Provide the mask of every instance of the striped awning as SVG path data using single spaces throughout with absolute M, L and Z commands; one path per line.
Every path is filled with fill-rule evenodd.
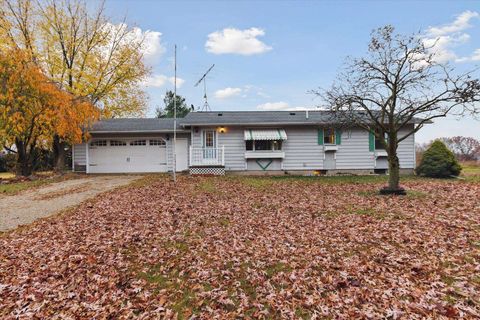
M 287 136 L 285 130 L 283 129 L 246 129 L 244 132 L 244 140 L 287 140 Z

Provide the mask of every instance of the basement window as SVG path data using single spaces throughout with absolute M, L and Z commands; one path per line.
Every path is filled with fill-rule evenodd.
M 131 141 L 130 144 L 132 146 L 146 146 L 146 140 L 134 140 L 136 141 Z
M 107 146 L 107 140 L 95 140 L 97 141 L 92 141 L 90 144 L 91 147 L 106 146 Z
M 125 146 L 127 145 L 126 141 L 116 140 L 110 140 L 110 146 Z
M 166 144 L 167 143 L 163 140 L 149 140 L 149 145 L 152 146 L 165 146 Z

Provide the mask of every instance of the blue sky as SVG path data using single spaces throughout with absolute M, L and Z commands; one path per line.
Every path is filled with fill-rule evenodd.
M 386 24 L 393 24 L 400 33 L 426 32 L 433 27 L 444 36 L 445 42 L 442 48 L 445 58 L 460 70 L 470 69 L 480 65 L 480 44 L 480 4 L 475 1 L 248 1 L 142 1 L 106 0 L 107 13 L 115 22 L 119 22 L 126 16 L 128 25 L 139 27 L 151 43 L 148 61 L 152 68 L 152 77 L 148 81 L 147 90 L 150 96 L 148 116 L 152 116 L 155 105 L 163 106 L 162 97 L 166 90 L 172 89 L 171 78 L 173 74 L 173 46 L 177 44 L 179 88 L 177 92 L 197 107 L 202 105 L 203 89 L 193 85 L 211 65 L 216 65 L 207 79 L 207 91 L 211 108 L 215 110 L 247 110 L 300 108 L 318 105 L 322 101 L 307 92 L 318 87 L 327 88 L 332 82 L 347 56 L 361 56 L 365 54 L 371 30 Z M 469 117 L 459 121 L 453 118 L 446 118 L 424 128 L 417 136 L 417 141 L 422 142 L 441 136 L 465 135 L 480 138 L 480 122 Z

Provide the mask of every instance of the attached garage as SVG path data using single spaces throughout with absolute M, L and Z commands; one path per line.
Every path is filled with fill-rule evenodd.
M 123 173 L 146 172 L 168 172 L 167 161 L 167 142 L 162 138 L 146 138 L 124 139 L 117 139 L 95 139 L 91 141 L 88 146 L 89 169 L 89 173 Z
M 158 119 L 152 118 L 125 119 L 109 119 L 96 122 L 88 129 L 89 139 L 84 143 L 74 145 L 72 151 L 72 163 L 74 171 L 90 173 L 138 173 L 161 172 L 171 172 L 173 168 L 173 131 L 174 121 L 170 118 Z M 190 132 L 177 124 L 176 131 L 177 138 L 175 147 L 177 172 L 188 170 L 188 151 Z

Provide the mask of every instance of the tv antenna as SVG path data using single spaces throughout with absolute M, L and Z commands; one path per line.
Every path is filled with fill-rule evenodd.
M 199 111 L 211 111 L 211 109 L 208 103 L 206 85 L 206 77 L 208 73 L 212 70 L 215 65 L 214 63 L 203 75 L 197 82 L 194 86 L 195 87 L 197 87 L 203 80 L 204 88 L 204 99 L 205 101 L 202 107 Z

